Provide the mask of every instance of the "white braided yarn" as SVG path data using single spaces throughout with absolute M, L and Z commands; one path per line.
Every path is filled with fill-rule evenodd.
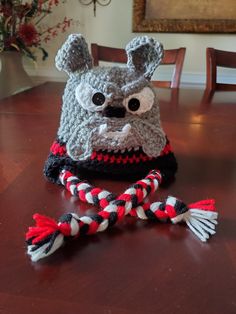
M 52 246 L 48 252 L 46 254 L 45 251 L 48 247 L 48 243 L 47 243 L 40 247 L 36 250 L 34 251 L 30 251 L 36 246 L 34 245 L 29 245 L 28 247 L 27 254 L 31 256 L 31 260 L 34 262 L 37 262 L 38 260 L 48 256 L 52 254 L 63 245 L 64 241 L 64 235 L 60 233 L 56 238 Z

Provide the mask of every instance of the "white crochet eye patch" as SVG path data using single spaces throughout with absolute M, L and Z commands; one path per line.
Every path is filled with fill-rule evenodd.
M 106 95 L 90 86 L 89 84 L 82 82 L 77 87 L 75 91 L 76 98 L 80 106 L 87 110 L 94 112 L 95 111 L 101 111 L 107 106 L 108 100 L 106 96 Z
M 139 115 L 148 111 L 152 108 L 154 101 L 155 96 L 151 88 L 147 87 L 144 87 L 139 93 L 135 93 L 129 96 L 123 100 L 123 104 L 128 112 Z
M 90 86 L 89 84 L 85 83 L 80 83 L 77 87 L 75 92 L 76 98 L 79 104 L 85 109 L 93 112 L 98 111 L 102 111 L 107 105 L 109 101 L 106 96 L 106 95 Z M 129 96 L 123 100 L 123 104 L 127 111 L 133 114 L 140 115 L 148 111 L 152 108 L 154 101 L 155 96 L 152 90 L 148 87 L 144 87 L 139 93 L 135 93 Z

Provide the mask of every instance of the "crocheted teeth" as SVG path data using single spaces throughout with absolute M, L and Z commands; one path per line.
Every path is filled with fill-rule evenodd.
M 100 125 L 99 131 L 99 135 L 103 135 L 105 137 L 115 139 L 121 139 L 126 138 L 129 134 L 131 127 L 131 125 L 127 123 L 125 126 L 123 126 L 122 130 L 118 131 L 107 131 L 107 124 Z

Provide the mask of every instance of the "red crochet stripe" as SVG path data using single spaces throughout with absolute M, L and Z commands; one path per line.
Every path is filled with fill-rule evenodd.
M 66 147 L 65 145 L 61 145 L 56 141 L 55 140 L 50 148 L 50 152 L 54 155 L 58 155 L 62 156 L 66 154 L 67 150 L 66 152 Z
M 171 145 L 168 143 L 167 143 L 162 151 L 160 155 L 161 156 L 168 154 L 171 152 L 173 152 Z
M 102 161 L 106 163 L 115 164 L 113 163 L 120 164 L 125 164 L 129 163 L 130 164 L 144 162 L 149 161 L 155 159 L 152 157 L 150 157 L 143 153 L 140 153 L 138 156 L 134 154 L 133 156 L 125 156 L 121 154 L 117 156 L 117 154 L 115 155 L 110 154 L 99 151 L 100 152 L 93 151 L 92 155 L 90 157 L 91 160 L 95 160 Z M 64 156 L 67 153 L 65 145 L 61 145 L 56 141 L 54 141 L 50 149 L 50 152 L 54 155 Z M 160 155 L 161 156 L 169 154 L 172 150 L 170 143 L 166 144 Z
M 143 162 L 152 160 L 155 158 L 151 157 L 150 157 L 143 153 L 139 153 L 141 154 L 137 156 L 135 154 L 132 156 L 124 156 L 121 154 L 117 156 L 118 155 L 113 155 L 105 153 L 98 151 L 100 152 L 93 151 L 92 155 L 91 155 L 90 159 L 93 160 L 104 161 L 102 162 L 113 164 L 113 163 L 120 164 L 120 163 L 125 164 L 129 163 L 130 164 Z M 171 151 L 172 153 L 172 149 L 170 144 L 166 144 L 160 155 L 161 156 L 169 154 Z
M 142 161 L 152 160 L 153 158 L 146 155 L 142 153 L 138 156 L 135 155 L 131 156 L 124 156 L 121 154 L 117 156 L 113 155 L 105 154 L 101 152 L 98 152 L 94 151 L 91 156 L 90 159 L 93 160 L 103 161 L 104 162 L 114 164 L 112 163 L 120 164 L 120 163 L 124 164 L 131 163 L 129 164 L 138 163 Z

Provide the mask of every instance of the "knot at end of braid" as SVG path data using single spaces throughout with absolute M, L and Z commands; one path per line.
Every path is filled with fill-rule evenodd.
M 71 237 L 76 236 L 79 232 L 79 218 L 75 213 L 71 214 L 63 215 L 60 219 L 58 223 L 53 219 L 49 217 L 38 214 L 35 214 L 33 217 L 35 221 L 35 226 L 29 228 L 26 234 L 26 242 L 28 247 L 27 254 L 30 255 L 32 261 L 35 262 L 54 253 L 58 249 L 63 245 L 65 237 Z

